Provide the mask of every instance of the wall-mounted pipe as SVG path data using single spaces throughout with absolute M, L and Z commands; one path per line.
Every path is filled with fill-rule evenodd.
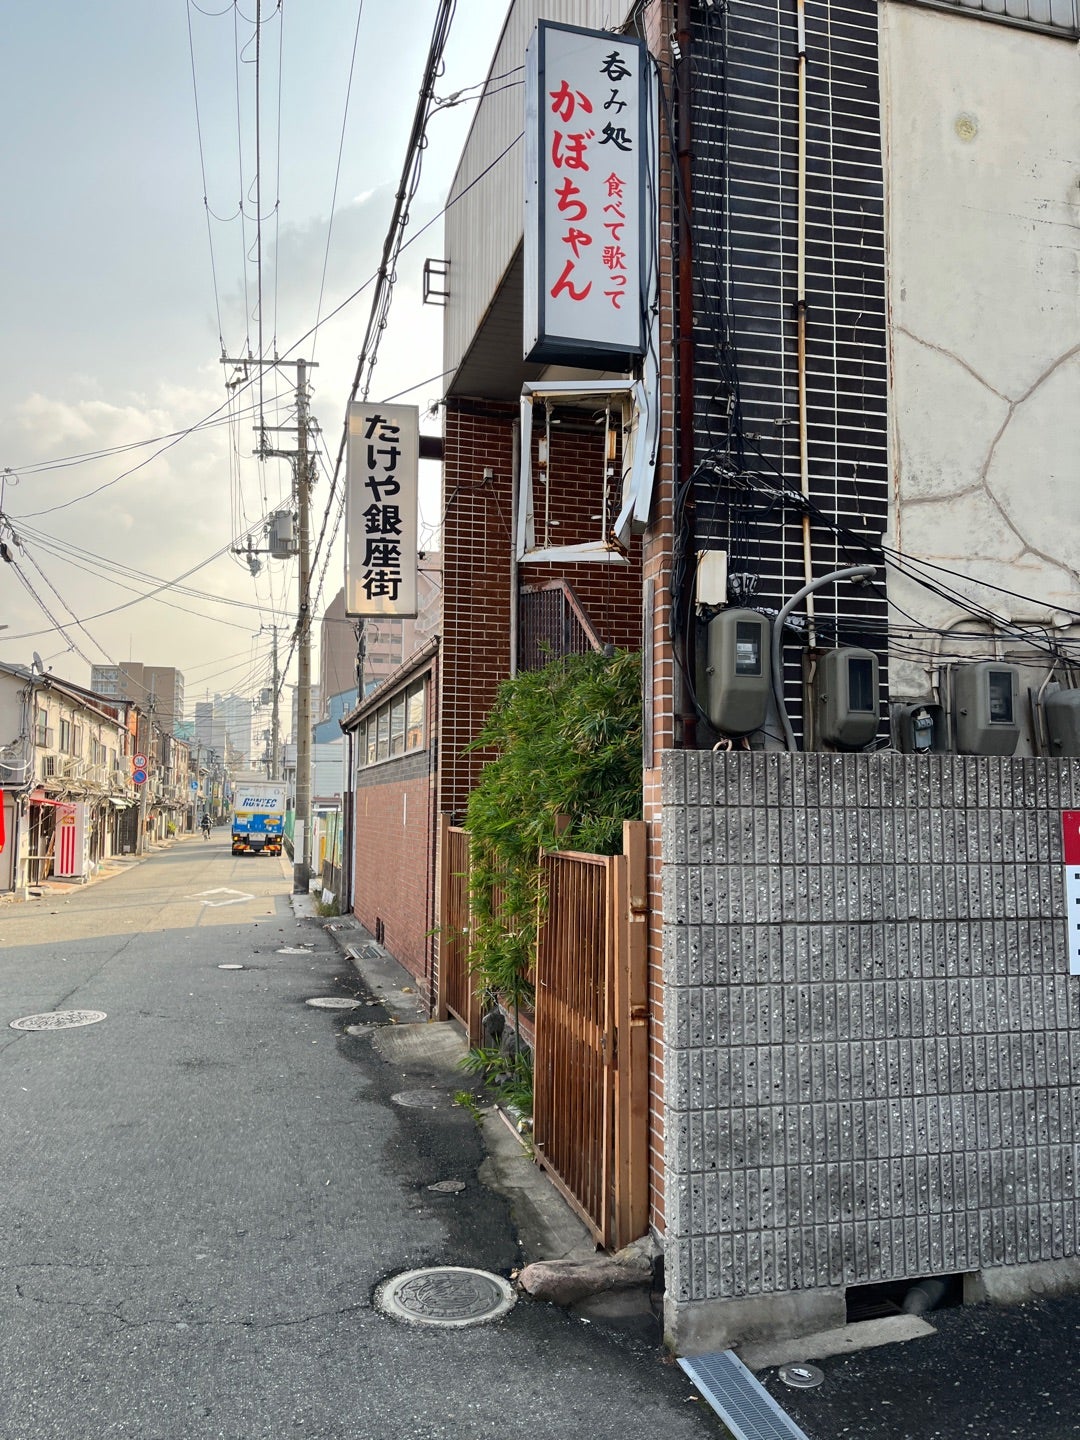
M 797 353 L 798 430 L 800 489 L 805 501 L 810 499 L 809 472 L 806 343 L 807 326 L 806 261 L 807 157 L 806 55 L 805 0 L 797 0 L 797 288 L 796 301 Z M 802 537 L 804 580 L 808 586 L 813 579 L 809 504 L 802 516 Z M 812 591 L 807 596 L 808 639 L 812 647 L 816 642 Z
M 876 566 L 864 565 L 839 569 L 806 584 L 782 607 L 773 623 L 772 636 L 772 659 L 771 670 L 774 695 L 787 749 L 792 754 L 798 749 L 783 696 L 782 647 L 783 628 L 788 616 L 803 599 L 808 599 L 812 593 L 828 584 L 846 579 L 870 579 L 876 574 Z

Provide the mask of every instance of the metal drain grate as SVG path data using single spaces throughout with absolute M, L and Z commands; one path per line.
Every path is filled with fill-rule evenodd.
M 377 944 L 369 942 L 358 945 L 349 945 L 344 952 L 347 957 L 355 961 L 366 961 L 370 962 L 377 961 L 381 958 L 384 952 Z
M 679 1359 L 679 1364 L 738 1440 L 807 1440 L 805 1433 L 786 1413 L 731 1350 Z

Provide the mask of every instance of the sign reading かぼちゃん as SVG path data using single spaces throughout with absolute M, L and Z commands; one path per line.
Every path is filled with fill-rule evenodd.
M 612 32 L 589 31 L 541 20 L 530 46 L 526 63 L 525 318 L 525 358 L 623 370 L 644 353 L 647 190 L 647 51 L 642 41 Z

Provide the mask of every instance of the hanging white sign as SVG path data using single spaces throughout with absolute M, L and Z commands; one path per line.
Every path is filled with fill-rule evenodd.
M 417 613 L 419 413 L 417 406 L 351 403 L 348 413 L 345 570 L 346 614 L 351 617 L 415 617 Z
M 526 69 L 525 314 L 525 359 L 626 370 L 645 350 L 646 217 L 648 212 L 646 99 L 647 51 L 642 41 L 612 32 L 590 31 L 541 20 L 528 49 Z

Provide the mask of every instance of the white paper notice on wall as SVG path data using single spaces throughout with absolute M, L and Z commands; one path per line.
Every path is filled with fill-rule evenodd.
M 1062 815 L 1067 927 L 1067 942 L 1070 974 L 1080 974 L 1080 811 L 1063 811 Z

